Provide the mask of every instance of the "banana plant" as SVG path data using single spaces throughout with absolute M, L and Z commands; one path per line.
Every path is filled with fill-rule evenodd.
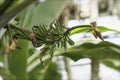
M 120 31 L 111 29 L 102 26 L 94 26 L 96 22 L 87 25 L 83 25 L 75 26 L 74 27 L 69 29 L 64 26 L 61 24 L 56 20 L 59 16 L 67 1 L 67 0 L 62 1 L 60 0 L 56 1 L 52 0 L 47 0 L 43 2 L 39 2 L 36 0 L 12 0 L 14 1 L 7 0 L 3 0 L 3 2 L 0 6 L 0 29 L 2 28 L 6 29 L 1 36 L 0 43 L 0 51 L 1 55 L 0 56 L 0 60 L 3 64 L 4 65 L 0 70 L 0 74 L 4 79 L 21 80 L 26 80 L 30 79 L 30 80 L 34 79 L 41 80 L 50 80 L 46 77 L 48 77 L 52 79 L 49 72 L 50 71 L 54 73 L 57 80 L 61 80 L 59 72 L 57 70 L 57 65 L 49 61 L 55 56 L 66 56 L 70 58 L 75 61 L 76 61 L 82 58 L 89 58 L 99 60 L 103 63 L 109 66 L 105 61 L 110 59 L 118 61 L 120 58 L 120 46 L 109 42 L 104 41 L 97 44 L 91 43 L 85 43 L 81 45 L 75 46 L 74 47 L 74 43 L 70 38 L 71 35 L 83 32 L 92 32 L 95 37 L 95 38 L 99 38 L 103 40 L 103 38 L 100 32 L 110 31 L 114 31 L 119 33 Z M 42 47 L 39 51 L 35 51 L 35 53 L 29 54 L 29 48 L 34 47 Z M 63 50 L 61 53 L 57 52 L 59 48 Z M 68 48 L 67 45 L 72 46 L 72 48 Z M 44 62 L 47 65 L 43 66 Z M 117 68 L 113 66 L 113 68 Z M 55 69 L 52 68 L 54 67 Z M 41 75 L 43 76 L 38 76 Z
M 0 29 L 3 28 L 4 28 L 6 29 L 4 32 L 2 32 L 1 38 L 2 38 L 0 42 L 3 41 L 4 36 L 6 36 L 6 34 L 8 34 L 10 35 L 8 40 L 6 41 L 4 41 L 5 43 L 0 47 L 3 48 L 0 52 L 1 52 L 1 54 L 10 53 L 9 56 L 7 55 L 9 54 L 4 55 L 7 57 L 4 57 L 2 54 L 0 57 L 3 58 L 5 58 L 1 60 L 2 63 L 4 60 L 5 72 L 6 70 L 9 74 L 13 75 L 15 80 L 19 80 L 23 79 L 27 80 L 28 79 L 26 71 L 27 66 L 27 62 L 29 47 L 30 45 L 28 40 L 18 39 L 17 41 L 11 34 L 11 29 L 10 27 L 6 28 L 5 27 L 5 25 L 10 24 L 14 25 L 18 28 L 19 27 L 23 28 L 27 28 L 29 30 L 33 29 L 31 27 L 31 26 L 36 25 L 40 25 L 41 21 L 43 21 L 42 23 L 48 25 L 56 18 L 58 17 L 60 13 L 66 2 L 66 0 L 62 1 L 54 1 L 55 0 L 49 1 L 49 0 L 42 2 L 40 2 L 36 0 L 12 0 L 14 1 L 7 0 L 3 0 L 3 2 L 4 3 L 0 4 Z M 50 7 L 54 4 L 57 7 Z M 10 41 L 11 46 L 8 46 L 10 44 L 8 42 L 9 39 Z M 50 16 L 47 12 L 50 12 L 51 14 Z M 23 34 L 19 31 L 18 32 L 19 34 Z M 8 79 L 11 79 L 10 76 L 8 76 Z M 8 31 L 9 29 L 9 32 L 7 32 L 5 33 L 6 30 Z M 16 46 L 17 43 L 20 46 Z M 2 73 L 1 72 L 1 75 L 4 76 L 6 75 L 2 75 Z M 6 45 L 7 45 L 7 48 L 6 49 Z M 8 44 L 7 44 L 6 43 L 7 41 Z M 3 47 L 5 45 L 4 49 Z M 14 49 L 16 50 L 14 51 L 11 50 L 15 50 Z M 11 54 L 10 51 L 12 51 Z M 45 10 L 47 11 L 42 11 Z M 2 69 L 1 71 L 3 72 Z M 57 2 L 57 4 L 55 3 Z M 38 17 L 39 15 L 39 19 Z M 37 24 L 36 22 L 37 20 Z M 49 24 L 48 22 L 49 20 Z M 25 35 L 24 37 L 26 37 Z M 14 48 L 18 48 L 16 49 Z M 9 59 L 7 58 L 9 57 Z M 4 78 L 6 77 L 2 77 Z M 46 13 L 48 14 L 45 14 Z M 44 18 L 44 21 L 43 20 Z M 15 31 L 16 33 L 16 30 Z

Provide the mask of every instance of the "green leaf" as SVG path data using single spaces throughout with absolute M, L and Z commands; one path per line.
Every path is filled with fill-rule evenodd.
M 89 50 L 86 55 L 90 58 L 101 59 L 99 60 L 108 59 L 120 59 L 120 52 L 117 52 L 117 51 L 110 48 L 104 47 L 103 48 L 93 49 L 94 50 Z
M 119 61 L 120 57 L 120 46 L 114 44 L 109 42 L 101 42 L 97 44 L 89 43 L 85 43 L 81 45 L 77 46 L 76 46 L 65 51 L 61 54 L 61 55 L 69 57 L 75 61 L 76 61 L 82 58 L 86 58 L 84 57 L 88 58 L 100 60 L 107 59 L 118 59 Z
M 25 40 L 19 40 L 18 46 L 19 45 L 22 49 L 21 50 L 17 49 L 14 51 L 13 52 L 12 54 L 11 52 L 9 65 L 10 72 L 16 76 L 17 80 L 27 80 L 27 76 L 26 72 L 27 62 L 28 50 L 28 46 L 29 42 Z
M 83 32 L 86 32 L 91 28 L 87 27 L 80 27 L 76 26 L 78 27 L 70 31 L 70 35 L 71 35 Z M 120 31 L 118 30 L 113 29 L 105 27 L 106 26 L 97 26 L 97 29 L 101 31 L 100 32 L 112 31 L 120 33 Z
M 102 41 L 104 42 L 101 42 L 97 44 L 89 43 L 85 43 L 79 46 L 75 46 L 78 48 L 83 48 L 84 50 L 89 49 L 87 50 L 100 48 L 107 47 L 105 48 L 111 47 L 118 48 L 119 50 L 120 46 L 117 45 L 106 41 Z
M 12 54 L 11 52 L 10 65 L 9 63 L 10 72 L 16 76 L 17 80 L 27 80 L 27 71 L 26 73 L 27 66 L 27 62 L 28 54 L 29 48 L 28 50 L 29 46 L 29 42 L 25 40 L 21 40 L 21 38 L 18 42 L 18 46 L 21 46 L 19 47 L 23 49 L 20 50 L 16 49 L 15 52 L 14 50 Z M 31 28 L 29 27 L 28 27 L 31 22 L 30 23 L 31 19 L 31 16 L 29 16 L 33 13 L 30 13 L 31 11 L 34 7 L 32 4 L 30 7 L 26 9 L 17 16 L 18 17 L 19 17 L 21 22 L 18 23 L 18 26 L 21 27 L 26 27 Z M 18 65 L 20 66 L 17 66 Z
M 50 23 L 54 21 L 56 19 L 57 19 L 61 12 L 64 7 L 65 4 L 67 0 L 47 0 L 42 3 L 36 6 L 36 8 L 35 8 L 32 20 L 32 22 L 31 26 L 38 25 L 40 25 L 40 23 L 48 25 L 50 25 Z
M 120 31 L 120 26 L 119 28 L 120 24 L 120 20 L 110 20 L 112 21 L 107 21 L 101 24 L 107 28 L 112 29 L 118 31 Z
M 82 58 L 86 58 L 85 57 L 82 53 L 84 53 L 82 51 L 71 49 L 73 50 L 66 51 L 61 54 L 63 56 L 69 57 L 70 58 L 75 61 L 76 61 Z
M 97 26 L 97 27 L 100 31 L 101 32 L 111 31 L 118 32 L 120 33 L 120 31 L 118 30 L 113 29 L 105 27 L 106 26 Z
M 27 7 L 31 4 L 37 0 L 25 0 L 19 4 L 11 10 L 6 13 L 2 15 L 0 15 L 0 29 L 6 25 L 9 21 L 21 11 Z M 19 1 L 18 0 L 18 2 L 19 2 Z
M 19 23 L 23 23 L 18 26 L 28 28 L 30 29 L 32 26 L 30 26 L 31 24 L 33 13 L 33 12 L 35 8 L 35 4 L 30 5 L 28 8 L 27 8 L 23 10 L 23 11 L 18 14 L 17 18 L 20 19 Z
M 107 66 L 109 67 L 117 70 L 120 71 L 120 62 L 119 64 L 120 60 L 103 60 L 102 63 Z

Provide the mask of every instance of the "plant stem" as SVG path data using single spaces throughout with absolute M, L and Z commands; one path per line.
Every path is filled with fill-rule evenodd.
M 39 64 L 41 64 L 40 60 L 38 58 L 34 60 L 33 59 L 35 58 L 38 53 L 36 53 L 36 55 L 32 55 L 32 56 L 35 56 L 33 58 L 31 58 L 31 60 L 29 59 L 28 60 L 32 61 L 31 63 L 29 63 L 27 68 L 27 73 L 31 72 L 36 66 L 38 66 Z M 51 58 L 51 55 L 48 54 L 49 55 L 43 56 L 42 60 L 45 61 Z M 33 61 L 32 60 L 33 60 Z
M 96 21 L 98 17 L 98 0 L 91 0 L 90 3 L 90 17 L 91 23 Z M 99 61 L 98 61 L 95 59 L 91 59 L 91 80 L 99 80 Z
M 91 80 L 100 80 L 99 77 L 99 61 L 95 59 L 91 59 Z
M 59 18 L 58 19 L 59 23 L 65 25 L 67 25 L 67 23 L 69 19 L 69 15 L 70 15 L 69 11 L 68 11 L 64 8 Z M 67 57 L 64 57 L 65 69 L 67 73 L 68 80 L 72 80 L 72 76 L 70 67 L 69 60 Z M 73 29 L 67 29 L 69 30 L 65 33 L 68 33 Z M 68 4 L 69 4 L 69 3 L 68 2 Z M 66 7 L 67 7 L 67 6 L 66 5 Z M 65 48 L 65 50 L 66 50 L 66 49 Z
M 9 69 L 8 64 L 8 54 L 5 54 L 4 57 L 4 67 L 7 72 L 9 72 L 9 70 L 8 67 Z
M 69 58 L 65 57 L 64 58 L 65 68 L 67 73 L 68 79 L 68 80 L 72 80 L 72 76 L 70 66 L 69 62 Z

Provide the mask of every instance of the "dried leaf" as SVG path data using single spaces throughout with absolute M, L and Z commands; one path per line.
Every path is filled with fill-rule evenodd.
M 96 22 L 92 22 L 91 25 L 91 30 L 90 28 L 89 32 L 93 31 L 93 34 L 95 38 L 100 38 L 103 42 L 104 40 L 100 32 L 100 30 L 99 32 L 96 28 L 97 24 Z

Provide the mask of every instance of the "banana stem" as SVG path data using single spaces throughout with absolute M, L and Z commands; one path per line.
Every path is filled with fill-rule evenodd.
M 98 60 L 92 59 L 91 60 L 91 80 L 100 80 L 99 77 L 99 66 L 100 62 Z

